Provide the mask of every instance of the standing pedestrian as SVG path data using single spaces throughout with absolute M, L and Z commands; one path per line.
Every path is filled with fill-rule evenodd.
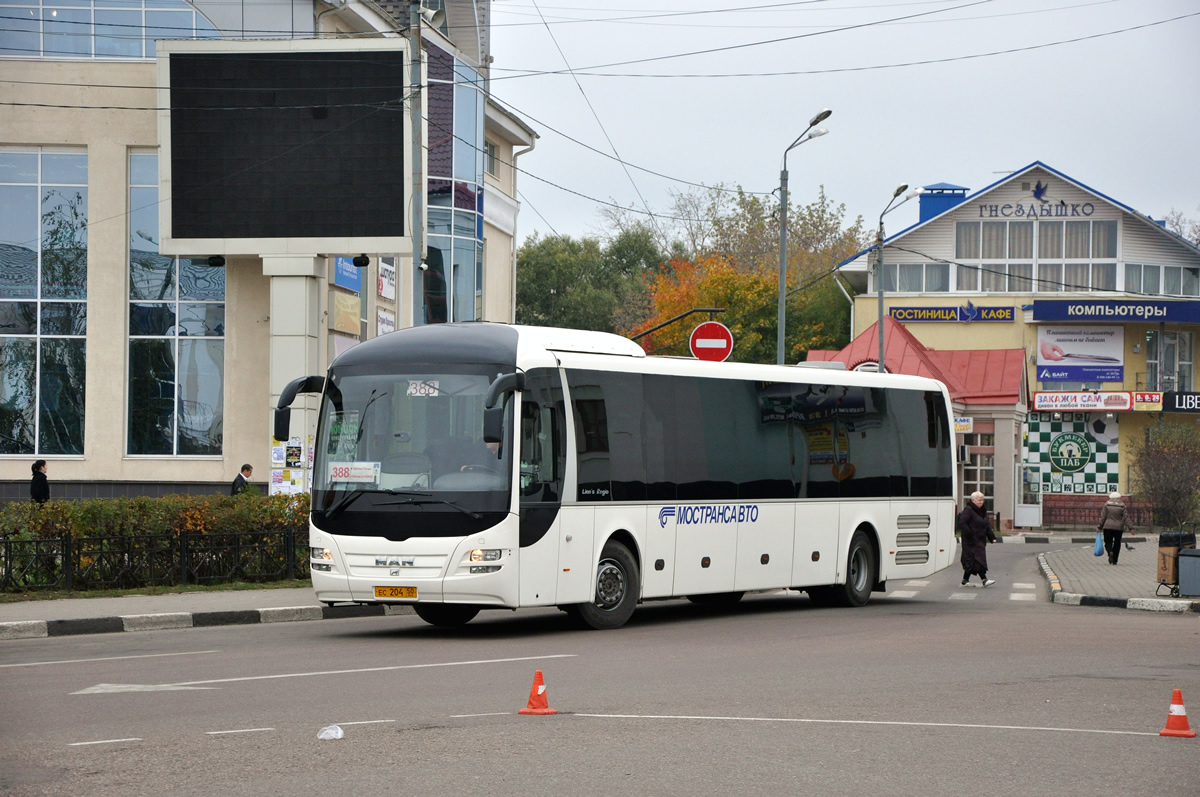
M 246 490 L 253 472 L 253 467 L 248 463 L 242 465 L 240 471 L 234 479 L 231 486 L 231 496 L 237 496 Z
M 962 549 L 961 558 L 964 574 L 961 584 L 967 586 L 971 576 L 977 574 L 983 583 L 983 587 L 994 585 L 995 581 L 987 577 L 986 543 L 998 541 L 984 507 L 985 496 L 977 491 L 972 493 L 969 501 L 958 517 L 957 526 L 961 536 Z
M 46 473 L 47 469 L 47 462 L 43 459 L 39 459 L 33 463 L 31 467 L 32 475 L 30 489 L 31 500 L 35 503 L 39 504 L 43 504 L 50 499 L 50 490 Z
M 1113 565 L 1117 564 L 1122 542 L 1122 536 L 1128 525 L 1128 515 L 1119 491 L 1114 490 L 1109 493 L 1108 501 L 1102 507 L 1099 521 L 1098 530 L 1103 533 L 1105 548 L 1108 553 L 1109 564 Z

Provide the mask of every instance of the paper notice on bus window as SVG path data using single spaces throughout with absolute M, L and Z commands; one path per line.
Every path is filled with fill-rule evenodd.
M 436 380 L 413 380 L 408 382 L 407 396 L 412 397 L 433 397 L 439 395 L 439 382 Z
M 381 462 L 329 462 L 328 467 L 328 482 L 336 483 L 378 484 L 381 470 Z

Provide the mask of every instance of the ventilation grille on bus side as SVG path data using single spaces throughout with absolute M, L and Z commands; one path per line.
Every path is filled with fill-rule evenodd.
M 896 544 L 898 548 L 913 547 L 925 547 L 929 545 L 930 540 L 930 536 L 928 532 L 902 532 L 897 535 Z
M 927 550 L 911 549 L 913 550 L 901 550 L 896 552 L 896 564 L 901 565 L 906 565 L 923 564 L 928 562 L 929 554 Z
M 929 515 L 901 515 L 897 517 L 897 529 L 926 529 L 930 527 L 931 523 L 931 519 Z

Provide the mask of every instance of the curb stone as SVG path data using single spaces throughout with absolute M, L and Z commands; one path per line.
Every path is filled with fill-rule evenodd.
M 1149 611 L 1184 613 L 1191 612 L 1200 613 L 1200 601 L 1172 599 L 1124 598 L 1083 595 L 1065 592 L 1062 588 L 1060 580 L 1047 563 L 1045 554 L 1038 554 L 1038 564 L 1046 578 L 1051 591 L 1052 602 L 1058 604 L 1084 606 L 1094 606 Z M 1082 542 L 1091 542 L 1090 538 Z
M 381 604 L 361 605 L 287 607 L 251 610 L 164 613 L 49 621 L 41 620 L 0 622 L 0 640 L 38 638 L 104 633 L 164 630 L 185 628 L 349 618 L 404 615 L 414 613 L 412 606 L 405 604 L 385 605 Z

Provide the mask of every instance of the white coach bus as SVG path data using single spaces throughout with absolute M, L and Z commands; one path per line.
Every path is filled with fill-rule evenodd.
M 617 335 L 571 330 L 467 322 L 407 328 L 362 343 L 335 359 L 326 375 L 297 378 L 282 393 L 275 417 L 276 437 L 288 437 L 289 406 L 298 393 L 322 393 L 313 472 L 310 534 L 312 582 L 323 603 L 411 604 L 422 619 L 438 626 L 461 626 L 483 609 L 558 606 L 590 628 L 620 628 L 641 601 L 685 597 L 697 602 L 733 602 L 749 591 L 802 589 L 817 603 L 861 606 L 890 579 L 924 577 L 949 565 L 955 548 L 955 473 L 948 392 L 938 381 L 908 376 L 646 356 L 638 345 Z

